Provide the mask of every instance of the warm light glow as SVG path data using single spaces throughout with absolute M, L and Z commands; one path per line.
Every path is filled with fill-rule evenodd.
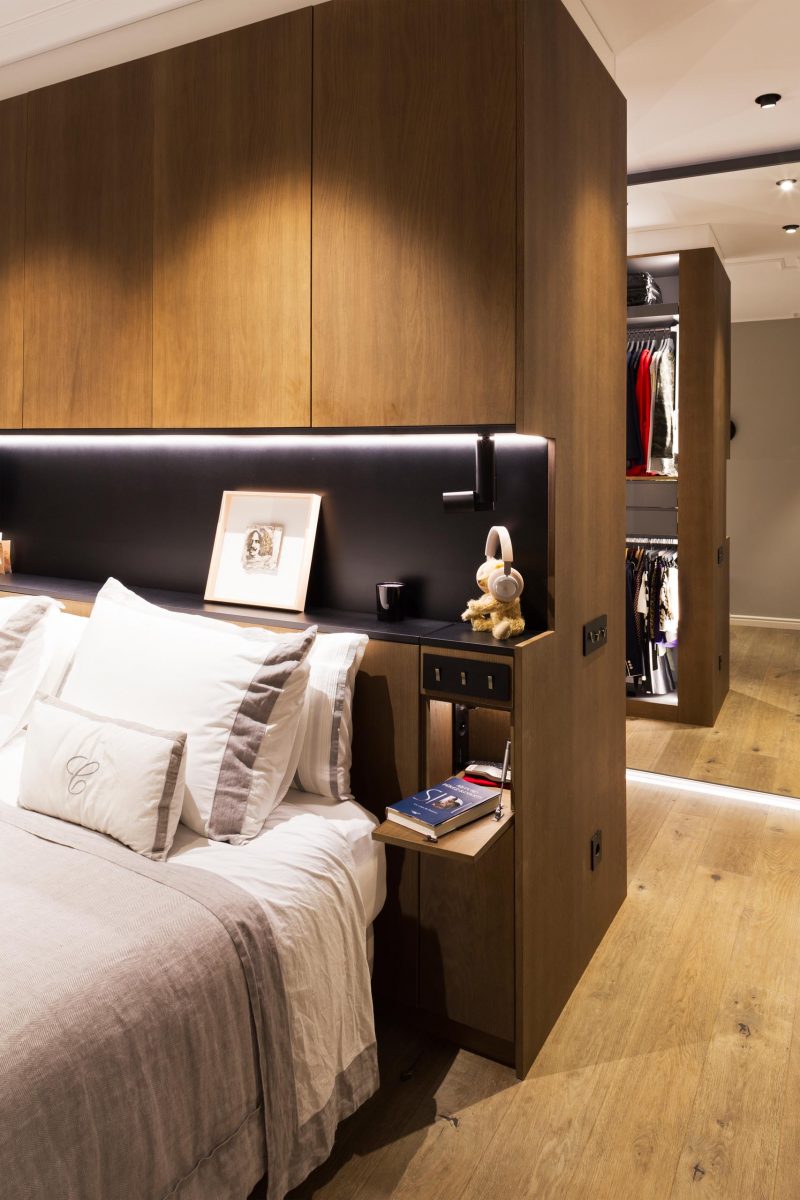
M 793 235 L 797 233 L 800 228 L 800 225 L 796 224 L 788 224 L 783 226 L 783 230 L 788 234 Z
M 777 185 L 782 192 L 789 192 L 793 190 L 797 184 L 797 180 L 792 178 L 786 178 L 777 182 Z
M 6 432 L 0 435 L 0 447 L 30 444 L 41 446 L 64 446 L 69 443 L 77 446 L 150 447 L 212 446 L 223 447 L 238 443 L 267 447 L 276 445 L 311 448 L 320 443 L 370 447 L 395 445 L 399 447 L 420 446 L 449 446 L 460 445 L 474 447 L 476 434 L 468 432 L 422 433 L 307 433 L 268 433 L 264 434 L 183 432 L 154 433 L 140 433 L 26 433 Z M 511 433 L 496 433 L 494 438 L 498 446 L 522 443 L 545 445 L 548 440 L 544 437 Z
M 627 768 L 625 777 L 630 784 L 643 784 L 659 788 L 682 792 L 690 792 L 718 799 L 790 810 L 800 813 L 800 799 L 792 799 L 782 795 L 694 780 L 683 777 L 675 777 Z

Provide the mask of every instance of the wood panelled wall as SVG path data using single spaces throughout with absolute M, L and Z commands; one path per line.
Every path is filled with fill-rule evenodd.
M 153 239 L 152 64 L 145 59 L 34 92 L 27 100 L 27 138 L 23 417 L 26 428 L 148 426 L 152 415 L 152 245 Z
M 517 0 L 335 0 L 58 85 L 0 105 L 0 137 L 9 171 L 2 190 L 4 258 L 12 263 L 0 277 L 0 333 L 4 349 L 0 425 L 34 428 L 147 427 L 261 427 L 514 424 L 517 392 Z M 26 259 L 23 337 L 18 261 Z
M 680 463 L 678 488 L 681 609 L 680 628 L 680 667 L 678 716 L 682 723 L 713 726 L 729 689 L 730 621 L 726 479 L 730 442 L 730 281 L 715 249 L 705 248 L 680 252 Z
M 22 424 L 23 360 L 24 229 L 25 225 L 25 164 L 26 152 L 25 129 L 26 97 L 17 97 L 0 104 L 0 160 L 2 164 L 2 184 L 0 191 L 0 356 L 0 427 L 18 427 Z
M 514 731 L 514 784 L 524 795 L 516 810 L 518 995 L 540 998 L 535 1008 L 518 1006 L 517 1056 L 526 1068 L 530 1064 L 626 894 L 625 701 L 620 665 L 624 660 L 624 575 L 622 569 L 625 503 L 623 471 L 625 370 L 625 100 L 559 0 L 539 0 L 526 6 L 523 26 L 524 124 L 520 167 L 526 200 L 522 230 L 524 306 L 521 316 L 521 405 L 517 428 L 554 438 L 554 627 L 533 652 L 521 652 L 515 665 L 515 710 L 525 713 L 524 725 Z M 608 646 L 587 658 L 582 653 L 582 624 L 602 614 L 608 615 Z M 602 830 L 603 860 L 596 872 L 590 869 L 589 840 L 596 829 Z
M 313 416 L 315 425 L 385 425 L 513 423 L 515 419 L 516 221 L 516 5 L 505 0 L 407 0 L 379 4 L 373 0 L 337 0 L 314 10 Z
M 160 427 L 215 426 L 304 426 L 310 424 L 311 9 L 165 52 L 155 59 L 155 244 L 153 424 Z
M 311 10 L 306 9 L 0 103 L 0 144 L 4 166 L 0 203 L 0 427 L 57 428 L 309 426 L 310 420 Z

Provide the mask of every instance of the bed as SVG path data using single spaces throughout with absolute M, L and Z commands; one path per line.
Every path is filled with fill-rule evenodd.
M 0 1002 L 0 1196 L 15 1200 L 244 1200 L 262 1180 L 268 1200 L 279 1200 L 329 1154 L 337 1124 L 373 1093 L 378 1083 L 370 983 L 372 924 L 386 899 L 383 848 L 371 838 L 376 820 L 355 802 L 290 789 L 258 835 L 240 845 L 209 839 L 180 824 L 166 861 L 151 861 L 102 833 L 17 806 L 26 734 L 21 732 L 0 750 L 0 890 L 5 940 Z

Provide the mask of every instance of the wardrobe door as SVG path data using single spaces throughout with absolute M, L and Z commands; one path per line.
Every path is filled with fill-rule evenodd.
M 306 426 L 310 423 L 310 328 L 311 11 L 304 9 L 160 54 L 156 60 L 155 165 L 154 424 L 161 427 Z
M 28 95 L 24 374 L 24 425 L 29 428 L 150 426 L 152 409 L 152 77 L 150 60 L 142 60 L 65 82 Z
M 346 426 L 511 423 L 515 420 L 516 140 L 516 4 L 508 0 L 337 0 L 314 8 L 314 184 L 312 326 L 312 413 L 315 426 Z
M 22 422 L 24 242 L 25 136 L 26 97 L 17 97 L 0 103 L 0 158 L 3 164 L 3 182 L 0 188 L 0 347 L 2 351 L 2 365 L 0 369 L 0 428 L 19 428 Z

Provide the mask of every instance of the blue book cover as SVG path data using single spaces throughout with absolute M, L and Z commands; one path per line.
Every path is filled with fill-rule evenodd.
M 457 777 L 451 777 L 443 783 L 427 788 L 387 808 L 387 819 L 397 816 L 419 822 L 435 830 L 455 817 L 465 815 L 479 806 L 495 807 L 501 789 L 472 784 Z

